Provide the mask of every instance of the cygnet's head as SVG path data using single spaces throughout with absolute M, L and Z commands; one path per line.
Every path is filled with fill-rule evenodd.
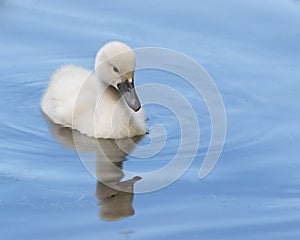
M 98 52 L 96 57 L 95 66 L 95 72 L 98 79 L 99 80 L 117 89 L 121 94 L 128 106 L 135 111 L 139 110 L 141 106 L 140 102 L 136 94 L 134 87 L 134 81 L 135 59 L 135 54 L 133 50 L 127 45 L 121 42 L 114 41 L 108 43 L 101 48 Z

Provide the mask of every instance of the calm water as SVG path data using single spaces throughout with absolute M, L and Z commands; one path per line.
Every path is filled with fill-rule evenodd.
M 0 166 L 0 227 L 1 239 L 214 239 L 300 239 L 300 171 L 299 150 L 300 132 L 299 126 L 300 114 L 300 2 L 295 0 L 261 1 L 223 1 L 209 0 L 180 3 L 173 1 L 110 1 L 81 0 L 73 4 L 69 1 L 2 0 L 0 4 L 0 57 L 1 61 L 0 116 L 1 145 Z M 69 131 L 47 124 L 39 109 L 40 99 L 53 71 L 62 64 L 74 63 L 92 69 L 95 54 L 99 47 L 109 40 L 121 40 L 136 48 L 154 46 L 175 49 L 188 55 L 204 66 L 214 79 L 223 97 L 227 116 L 227 136 L 224 149 L 214 170 L 203 180 L 198 179 L 198 172 L 207 149 L 210 136 L 209 114 L 202 99 L 173 76 L 167 73 L 152 71 L 137 73 L 136 82 L 140 85 L 150 82 L 169 84 L 183 93 L 198 109 L 201 132 L 201 144 L 193 165 L 180 179 L 168 187 L 158 191 L 145 194 L 119 195 L 110 201 L 110 190 L 96 181 L 87 171 L 75 151 Z M 149 118 L 148 125 L 162 124 L 169 133 L 166 145 L 159 154 L 142 161 L 130 155 L 126 157 L 117 151 L 115 165 L 123 165 L 124 170 L 149 172 L 164 166 L 176 152 L 180 136 L 176 119 L 168 109 L 153 105 L 145 106 Z M 83 138 L 82 154 L 92 158 L 92 140 Z M 149 135 L 137 142 L 142 146 L 150 142 Z M 113 142 L 102 141 L 103 146 L 112 149 Z M 122 170 L 114 178 L 121 180 Z M 119 217 L 124 217 L 118 221 L 112 221 Z

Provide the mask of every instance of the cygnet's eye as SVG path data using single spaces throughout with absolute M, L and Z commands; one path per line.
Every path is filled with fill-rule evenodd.
M 113 71 L 117 73 L 119 73 L 119 71 L 117 67 L 115 66 L 113 66 Z

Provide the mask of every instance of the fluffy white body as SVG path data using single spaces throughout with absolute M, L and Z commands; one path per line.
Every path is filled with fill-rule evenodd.
M 54 123 L 78 130 L 82 133 L 94 138 L 112 138 L 116 139 L 141 135 L 146 133 L 146 118 L 135 93 L 133 86 L 133 79 L 135 64 L 135 56 L 133 51 L 126 45 L 120 42 L 110 42 L 100 49 L 97 55 L 95 65 L 95 73 L 84 68 L 71 65 L 64 66 L 54 73 L 51 79 L 48 87 L 42 98 L 41 105 L 42 110 Z

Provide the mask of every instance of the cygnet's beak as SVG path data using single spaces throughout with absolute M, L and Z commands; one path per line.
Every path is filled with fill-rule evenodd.
M 141 108 L 141 105 L 137 95 L 134 88 L 133 79 L 130 83 L 130 81 L 126 79 L 124 82 L 117 84 L 117 86 L 122 96 L 126 102 L 127 104 L 132 110 L 137 111 Z

